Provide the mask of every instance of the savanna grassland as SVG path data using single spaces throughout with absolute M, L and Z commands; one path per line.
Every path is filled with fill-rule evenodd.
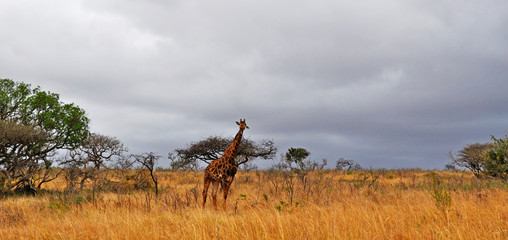
M 146 184 L 147 178 L 133 178 L 136 172 L 110 173 L 108 180 L 101 186 L 101 190 L 64 191 L 66 184 L 63 177 L 47 184 L 37 196 L 11 196 L 0 199 L 0 239 L 258 239 L 508 239 L 508 183 L 496 180 L 479 180 L 467 172 L 438 172 L 414 170 L 342 171 L 327 170 L 310 172 L 305 177 L 279 171 L 239 172 L 231 188 L 226 211 L 214 211 L 210 196 L 205 210 L 200 207 L 202 186 L 202 172 L 184 171 L 157 171 L 160 193 L 157 197 L 152 189 L 142 189 L 141 185 Z

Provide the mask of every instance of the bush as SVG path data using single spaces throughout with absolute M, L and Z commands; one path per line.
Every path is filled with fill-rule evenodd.
M 508 135 L 506 135 L 504 139 L 502 138 L 498 139 L 492 136 L 493 143 L 491 148 L 486 152 L 485 157 L 486 160 L 484 166 L 484 170 L 487 175 L 498 178 L 504 179 L 508 179 L 508 160 L 507 162 L 508 154 Z
M 442 182 L 442 179 L 438 177 L 434 172 L 430 176 L 432 181 L 431 192 L 432 197 L 434 198 L 436 207 L 445 215 L 445 218 L 447 215 L 447 211 L 451 204 L 451 196 L 449 192 L 445 187 Z

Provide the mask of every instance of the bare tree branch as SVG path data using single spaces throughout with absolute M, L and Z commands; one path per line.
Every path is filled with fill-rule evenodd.
M 158 196 L 158 181 L 157 177 L 154 172 L 155 167 L 157 163 L 161 156 L 159 156 L 152 152 L 148 152 L 150 153 L 144 153 L 135 155 L 131 155 L 135 160 L 135 161 L 139 163 L 145 168 L 149 170 L 151 178 L 154 183 L 155 187 L 156 196 Z

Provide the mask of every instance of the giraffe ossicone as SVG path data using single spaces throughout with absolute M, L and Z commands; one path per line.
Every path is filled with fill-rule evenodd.
M 237 154 L 238 147 L 242 139 L 244 129 L 249 129 L 244 119 L 240 119 L 240 122 L 236 122 L 239 126 L 239 130 L 234 139 L 232 143 L 224 152 L 222 157 L 218 159 L 212 161 L 207 167 L 204 172 L 204 187 L 202 195 L 203 199 L 202 206 L 205 207 L 208 189 L 211 183 L 212 185 L 212 198 L 215 210 L 217 207 L 217 190 L 220 183 L 223 193 L 223 208 L 225 211 L 226 205 L 226 201 L 228 194 L 230 186 L 238 169 L 235 159 Z

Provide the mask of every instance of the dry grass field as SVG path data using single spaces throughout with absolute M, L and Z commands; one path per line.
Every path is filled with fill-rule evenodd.
M 64 192 L 65 182 L 61 179 L 48 183 L 45 191 L 34 197 L 24 196 L 6 197 L 0 200 L 0 239 L 228 239 L 501 239 L 508 240 L 508 183 L 491 180 L 478 180 L 469 173 L 438 172 L 410 170 L 366 171 L 343 172 L 329 170 L 310 172 L 305 181 L 288 173 L 272 171 L 239 172 L 232 187 L 226 212 L 213 210 L 210 197 L 205 210 L 200 207 L 202 186 L 202 172 L 182 171 L 157 171 L 161 193 L 156 197 L 153 190 L 135 190 L 132 181 L 123 180 L 121 175 L 114 177 L 115 181 L 108 183 L 107 191 Z

